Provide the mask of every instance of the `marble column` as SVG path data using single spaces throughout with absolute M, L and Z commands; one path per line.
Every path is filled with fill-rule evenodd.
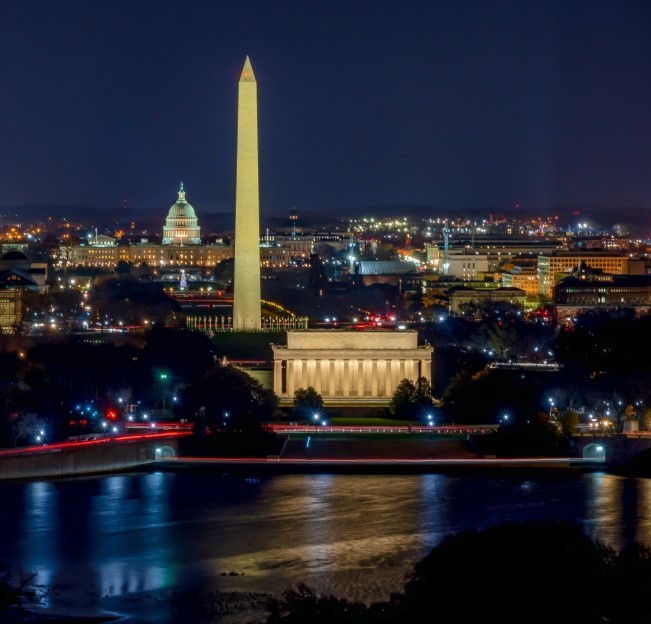
M 282 361 L 277 359 L 274 363 L 274 378 L 273 376 L 274 384 L 274 392 L 278 397 L 282 396 Z
M 350 386 L 351 396 L 358 396 L 358 388 L 359 366 L 359 362 L 356 358 L 350 362 L 351 377 Z
M 335 364 L 334 360 L 328 360 L 328 373 L 327 377 L 328 381 L 328 396 L 335 397 Z
M 317 393 L 321 394 L 322 388 L 322 363 L 320 359 L 317 359 L 315 365 L 315 383 L 314 388 Z
M 371 366 L 371 397 L 378 397 L 378 359 L 373 359 Z
M 305 389 L 308 385 L 308 360 L 301 360 L 300 371 L 300 379 L 298 387 Z
M 295 385 L 294 373 L 295 375 L 294 368 L 294 360 L 287 360 L 287 394 L 291 399 L 294 395 Z

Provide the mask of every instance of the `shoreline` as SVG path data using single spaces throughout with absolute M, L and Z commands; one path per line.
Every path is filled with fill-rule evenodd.
M 272 594 L 261 592 L 247 592 L 212 590 L 199 590 L 194 588 L 178 586 L 173 588 L 137 592 L 118 596 L 104 596 L 99 600 L 102 604 L 72 607 L 25 604 L 21 608 L 13 607 L 0 611 L 0 621 L 4 624 L 107 624 L 113 622 L 128 624 L 152 624 L 169 621 L 170 611 L 179 610 L 191 619 L 185 621 L 208 621 L 221 624 L 251 624 L 265 621 L 268 616 L 266 605 Z M 67 601 L 84 602 L 83 597 L 76 596 L 82 591 L 78 588 L 59 589 L 55 592 L 68 594 Z
M 509 472 L 520 470 L 555 472 L 589 472 L 602 471 L 630 476 L 650 476 L 646 473 L 617 470 L 603 460 L 584 459 L 573 457 L 537 457 L 515 458 L 479 457 L 468 458 L 448 457 L 442 458 L 398 457 L 309 459 L 305 458 L 281 458 L 276 456 L 260 457 L 204 457 L 179 456 L 161 458 L 134 466 L 90 471 L 80 471 L 74 474 L 47 473 L 0 478 L 0 484 L 23 481 L 72 479 L 76 478 L 150 471 L 154 470 L 195 472 L 202 471 L 243 474 L 290 474 L 294 473 L 315 474 L 323 473 L 338 474 L 421 474 L 436 473 L 459 474 L 497 472 Z
M 159 459 L 153 466 L 163 470 L 203 471 L 212 470 L 243 472 L 259 472 L 273 474 L 300 473 L 319 473 L 358 474 L 362 473 L 379 474 L 405 474 L 489 471 L 510 471 L 520 469 L 554 471 L 601 471 L 608 470 L 608 466 L 605 462 L 567 457 L 561 458 L 490 458 L 462 459 L 454 458 L 438 459 L 390 458 L 364 459 L 305 459 L 206 457 L 197 458 L 187 457 Z

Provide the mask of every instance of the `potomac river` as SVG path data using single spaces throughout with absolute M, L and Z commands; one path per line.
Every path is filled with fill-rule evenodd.
M 581 522 L 588 534 L 617 549 L 634 540 L 651 545 L 651 479 L 620 476 L 603 471 L 553 470 L 409 474 L 279 474 L 251 476 L 226 472 L 157 470 L 67 479 L 0 483 L 0 559 L 6 569 L 37 572 L 36 582 L 47 589 L 46 606 L 57 611 L 111 613 L 128 623 L 171 624 L 176 621 L 173 596 L 186 586 L 241 597 L 242 605 L 226 610 L 212 622 L 258 622 L 245 604 L 259 593 L 278 593 L 302 581 L 317 591 L 368 603 L 388 598 L 392 591 L 402 591 L 404 575 L 447 534 L 506 522 L 551 518 Z

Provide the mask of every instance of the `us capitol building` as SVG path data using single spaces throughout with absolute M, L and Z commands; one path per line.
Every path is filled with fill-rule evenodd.
M 186 193 L 181 182 L 177 200 L 170 208 L 166 217 L 160 245 L 144 239 L 137 243 L 123 244 L 113 237 L 102 235 L 95 235 L 82 243 L 70 246 L 65 244 L 59 248 L 59 260 L 61 265 L 71 267 L 89 267 L 113 269 L 121 260 L 136 266 L 143 264 L 159 268 L 203 268 L 216 267 L 220 262 L 234 257 L 234 247 L 232 243 L 217 242 L 207 243 L 202 242 L 201 231 L 194 207 L 186 200 Z M 296 211 L 292 209 L 287 223 L 272 233 L 267 230 L 260 240 L 260 262 L 262 267 L 278 268 L 287 266 L 297 260 L 308 262 L 311 254 L 323 244 L 336 249 L 346 248 L 351 234 L 347 232 L 327 232 L 305 231 L 299 226 Z
M 161 244 L 150 243 L 146 238 L 135 244 L 118 244 L 117 239 L 103 235 L 96 235 L 85 243 L 60 248 L 61 262 L 74 267 L 98 267 L 113 268 L 122 261 L 135 265 L 146 264 L 153 267 L 178 267 L 182 266 L 207 267 L 216 266 L 225 259 L 233 258 L 233 245 L 221 243 L 202 244 L 197 216 L 193 207 L 187 200 L 182 182 L 178 192 L 178 199 L 170 208 L 164 225 Z

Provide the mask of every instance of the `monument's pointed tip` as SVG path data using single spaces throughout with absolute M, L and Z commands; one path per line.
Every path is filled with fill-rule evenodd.
M 252 68 L 250 60 L 247 54 L 246 58 L 240 80 L 241 81 L 255 82 L 255 77 Z

